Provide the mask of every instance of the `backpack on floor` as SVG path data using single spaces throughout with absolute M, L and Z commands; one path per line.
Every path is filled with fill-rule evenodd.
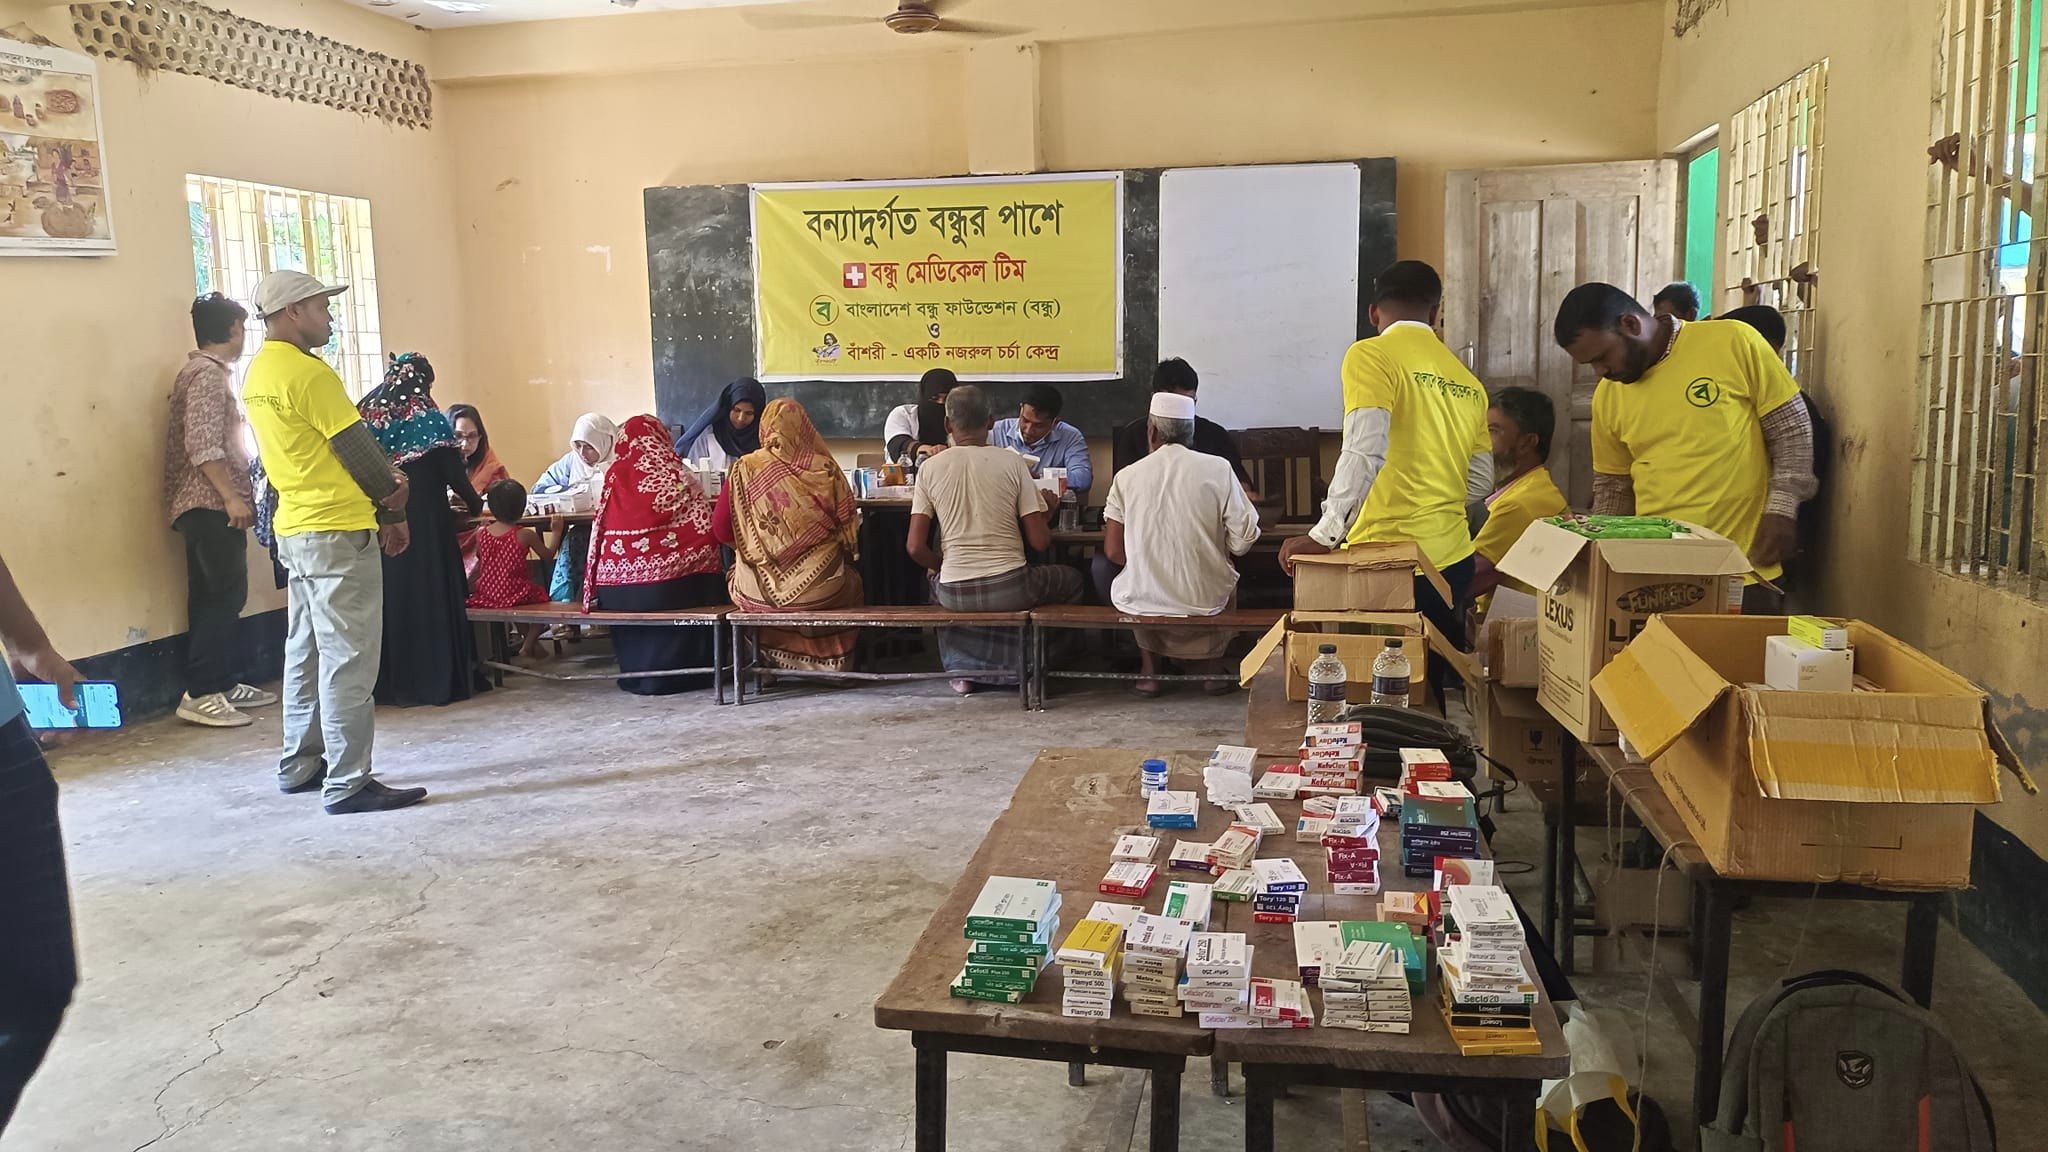
M 1831 970 L 1790 978 L 1754 1001 L 1741 1016 L 1727 1049 L 1717 1116 L 1701 1129 L 1701 1152 L 1994 1152 L 1995 1136 L 1987 1100 L 1940 1020 L 1885 983 L 1855 972 Z

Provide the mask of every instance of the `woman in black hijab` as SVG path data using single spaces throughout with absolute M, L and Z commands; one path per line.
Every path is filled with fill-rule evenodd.
M 765 388 L 750 376 L 728 384 L 714 401 L 684 432 L 676 444 L 676 451 L 687 464 L 709 457 L 715 469 L 724 470 L 730 462 L 761 448 L 758 418 L 766 403 Z

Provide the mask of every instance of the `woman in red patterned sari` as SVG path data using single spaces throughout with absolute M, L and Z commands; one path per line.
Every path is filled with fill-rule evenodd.
M 769 402 L 759 419 L 761 447 L 732 462 L 715 511 L 713 528 L 716 539 L 735 548 L 735 562 L 727 577 L 733 603 L 744 610 L 765 612 L 833 609 L 860 606 L 863 593 L 856 562 L 859 522 L 851 487 L 801 405 L 790 398 Z M 763 628 L 756 631 L 759 664 L 799 670 L 844 671 L 851 668 L 857 634 L 853 629 Z
M 717 545 L 711 534 L 712 506 L 695 477 L 676 457 L 668 430 L 654 416 L 640 415 L 625 422 L 597 503 L 584 582 L 584 607 L 627 612 L 657 612 L 717 605 L 725 602 Z M 710 630 L 696 627 L 628 626 L 612 628 L 614 651 L 622 672 L 649 672 L 712 666 Z M 629 677 L 618 681 L 623 690 L 642 695 L 663 695 L 711 685 L 710 674 L 694 676 Z

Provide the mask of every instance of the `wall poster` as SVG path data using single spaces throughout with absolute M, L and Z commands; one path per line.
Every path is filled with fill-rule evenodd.
M 0 38 L 0 255 L 106 255 L 116 250 L 104 176 L 103 138 L 94 62 L 86 55 L 50 46 Z

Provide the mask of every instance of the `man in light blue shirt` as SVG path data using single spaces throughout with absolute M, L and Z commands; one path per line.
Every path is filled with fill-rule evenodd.
M 31 730 L 9 665 L 32 678 L 55 684 L 65 705 L 74 706 L 78 674 L 55 650 L 19 591 L 4 562 L 0 560 L 0 644 L 7 652 L 0 664 L 0 1132 L 6 1129 L 22 1092 L 49 1047 L 71 997 L 77 973 L 56 783 Z
M 991 430 L 989 445 L 1007 448 L 1039 458 L 1032 474 L 1039 476 L 1046 467 L 1066 469 L 1068 489 L 1076 491 L 1083 504 L 1092 482 L 1092 463 L 1085 437 L 1076 427 L 1058 420 L 1064 400 L 1058 389 L 1048 384 L 1036 384 L 1027 388 L 1018 417 L 997 421 Z

